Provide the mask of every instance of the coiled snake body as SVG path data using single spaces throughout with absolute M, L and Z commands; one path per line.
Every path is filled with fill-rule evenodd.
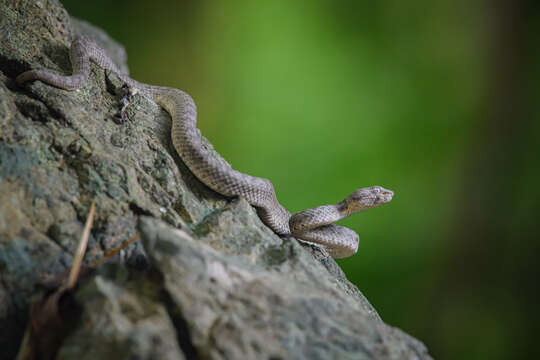
M 102 48 L 92 40 L 80 35 L 71 44 L 70 54 L 73 70 L 72 76 L 63 76 L 41 70 L 30 70 L 19 75 L 16 80 L 19 85 L 28 81 L 39 80 L 61 89 L 74 90 L 83 86 L 88 80 L 91 60 L 103 68 L 117 73 L 125 83 L 141 92 L 163 107 L 170 115 L 172 119 L 171 137 L 173 145 L 183 161 L 199 180 L 218 193 L 229 197 L 238 196 L 245 198 L 256 209 L 261 220 L 277 234 L 283 236 L 291 235 L 307 243 L 326 248 L 333 257 L 340 258 L 352 255 L 357 251 L 359 239 L 358 235 L 352 230 L 332 223 L 357 212 L 389 202 L 393 195 L 392 191 L 376 186 L 359 189 L 337 204 L 316 207 L 291 215 L 278 201 L 272 184 L 269 180 L 248 175 L 235 170 L 223 159 L 211 155 L 202 145 L 199 133 L 196 128 L 196 106 L 189 94 L 177 89 L 150 85 L 138 82 L 121 72 Z

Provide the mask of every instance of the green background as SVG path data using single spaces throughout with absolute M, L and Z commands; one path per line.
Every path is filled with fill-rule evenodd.
M 153 0 L 97 1 L 62 0 L 69 13 L 99 26 L 126 46 L 132 77 L 143 82 L 180 88 L 191 94 L 198 105 L 200 130 L 237 170 L 272 180 L 281 203 L 292 212 L 327 203 L 335 203 L 360 186 L 381 185 L 395 191 L 393 202 L 341 222 L 359 232 L 361 240 L 358 255 L 338 261 L 350 279 L 366 295 L 387 323 L 397 326 L 425 342 L 435 359 L 495 359 L 540 358 L 536 345 L 538 333 L 538 273 L 540 196 L 538 190 L 540 175 L 540 134 L 538 97 L 540 93 L 539 8 L 536 1 L 440 0 L 330 1 L 191 1 Z

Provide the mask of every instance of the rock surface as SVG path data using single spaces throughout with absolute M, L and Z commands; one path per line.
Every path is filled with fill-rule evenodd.
M 93 64 L 90 81 L 81 90 L 69 92 L 36 82 L 20 88 L 13 79 L 24 70 L 41 68 L 70 74 L 69 45 L 76 32 L 91 36 L 106 48 L 120 67 L 127 71 L 125 51 L 102 31 L 82 21 L 70 18 L 58 1 L 7 1 L 0 4 L 0 359 L 14 358 L 24 331 L 30 300 L 41 292 L 44 279 L 68 270 L 92 200 L 96 199 L 97 211 L 86 257 L 88 262 L 139 232 L 143 240 L 127 247 L 114 260 L 100 267 L 78 290 L 75 297 L 81 308 L 80 317 L 60 348 L 58 358 L 69 359 L 161 358 L 162 359 L 431 359 L 422 343 L 384 323 L 358 289 L 348 281 L 336 263 L 324 251 L 301 245 L 294 239 L 281 239 L 261 223 L 253 208 L 242 199 L 227 199 L 215 193 L 195 179 L 172 148 L 169 137 L 170 117 L 159 106 L 137 94 L 127 109 L 127 121 L 118 124 L 115 115 L 120 108 L 121 80 Z

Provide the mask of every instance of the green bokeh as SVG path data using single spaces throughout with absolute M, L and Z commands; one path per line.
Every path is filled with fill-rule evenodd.
M 293 212 L 325 203 L 334 203 L 359 187 L 379 184 L 395 191 L 392 203 L 342 221 L 361 235 L 359 254 L 339 262 L 350 280 L 361 289 L 386 321 L 422 339 L 436 358 L 461 359 L 496 359 L 517 358 L 516 348 L 533 343 L 525 325 L 527 310 L 514 310 L 524 302 L 510 294 L 499 294 L 494 276 L 469 297 L 452 299 L 442 292 L 464 243 L 454 241 L 467 231 L 455 229 L 467 192 L 466 184 L 476 175 L 465 170 L 479 138 L 492 82 L 488 6 L 484 1 L 322 1 L 269 1 L 185 2 L 169 0 L 90 1 L 62 0 L 69 13 L 101 27 L 126 46 L 132 76 L 140 81 L 180 88 L 190 93 L 198 105 L 200 130 L 237 170 L 272 180 L 281 203 Z M 520 182 L 515 188 L 530 202 L 513 204 L 520 213 L 505 221 L 520 223 L 520 214 L 538 213 L 538 196 L 526 197 L 524 189 L 536 186 L 539 161 L 534 147 L 524 147 L 528 163 L 520 168 Z M 529 145 L 539 138 L 537 125 L 524 142 Z M 496 258 L 487 256 L 478 263 L 497 268 Z M 532 235 L 531 244 L 538 239 L 537 227 L 531 223 Z M 533 278 L 534 271 L 523 270 L 524 276 Z M 467 284 L 467 275 L 458 281 Z M 538 296 L 536 292 L 522 297 Z M 537 86 L 531 93 L 539 94 Z

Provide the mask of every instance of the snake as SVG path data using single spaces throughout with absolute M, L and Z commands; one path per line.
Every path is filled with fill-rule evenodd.
M 200 181 L 213 190 L 227 197 L 242 197 L 255 208 L 262 222 L 280 237 L 293 237 L 305 243 L 324 248 L 333 258 L 342 258 L 350 256 L 357 252 L 359 241 L 359 235 L 353 230 L 333 223 L 358 212 L 376 207 L 392 200 L 393 192 L 380 186 L 374 186 L 358 189 L 336 204 L 319 206 L 292 214 L 279 203 L 272 182 L 268 179 L 252 176 L 235 170 L 218 154 L 211 154 L 202 143 L 200 132 L 196 127 L 197 115 L 196 105 L 190 95 L 179 89 L 142 83 L 135 80 L 119 69 L 103 48 L 92 39 L 83 35 L 77 35 L 71 43 L 69 55 L 72 66 L 72 74 L 66 76 L 39 69 L 25 71 L 16 77 L 16 83 L 20 85 L 36 80 L 64 90 L 76 90 L 85 85 L 89 78 L 92 61 L 105 70 L 115 72 L 126 85 L 135 89 L 165 109 L 172 119 L 171 138 L 173 146 L 187 167 Z

